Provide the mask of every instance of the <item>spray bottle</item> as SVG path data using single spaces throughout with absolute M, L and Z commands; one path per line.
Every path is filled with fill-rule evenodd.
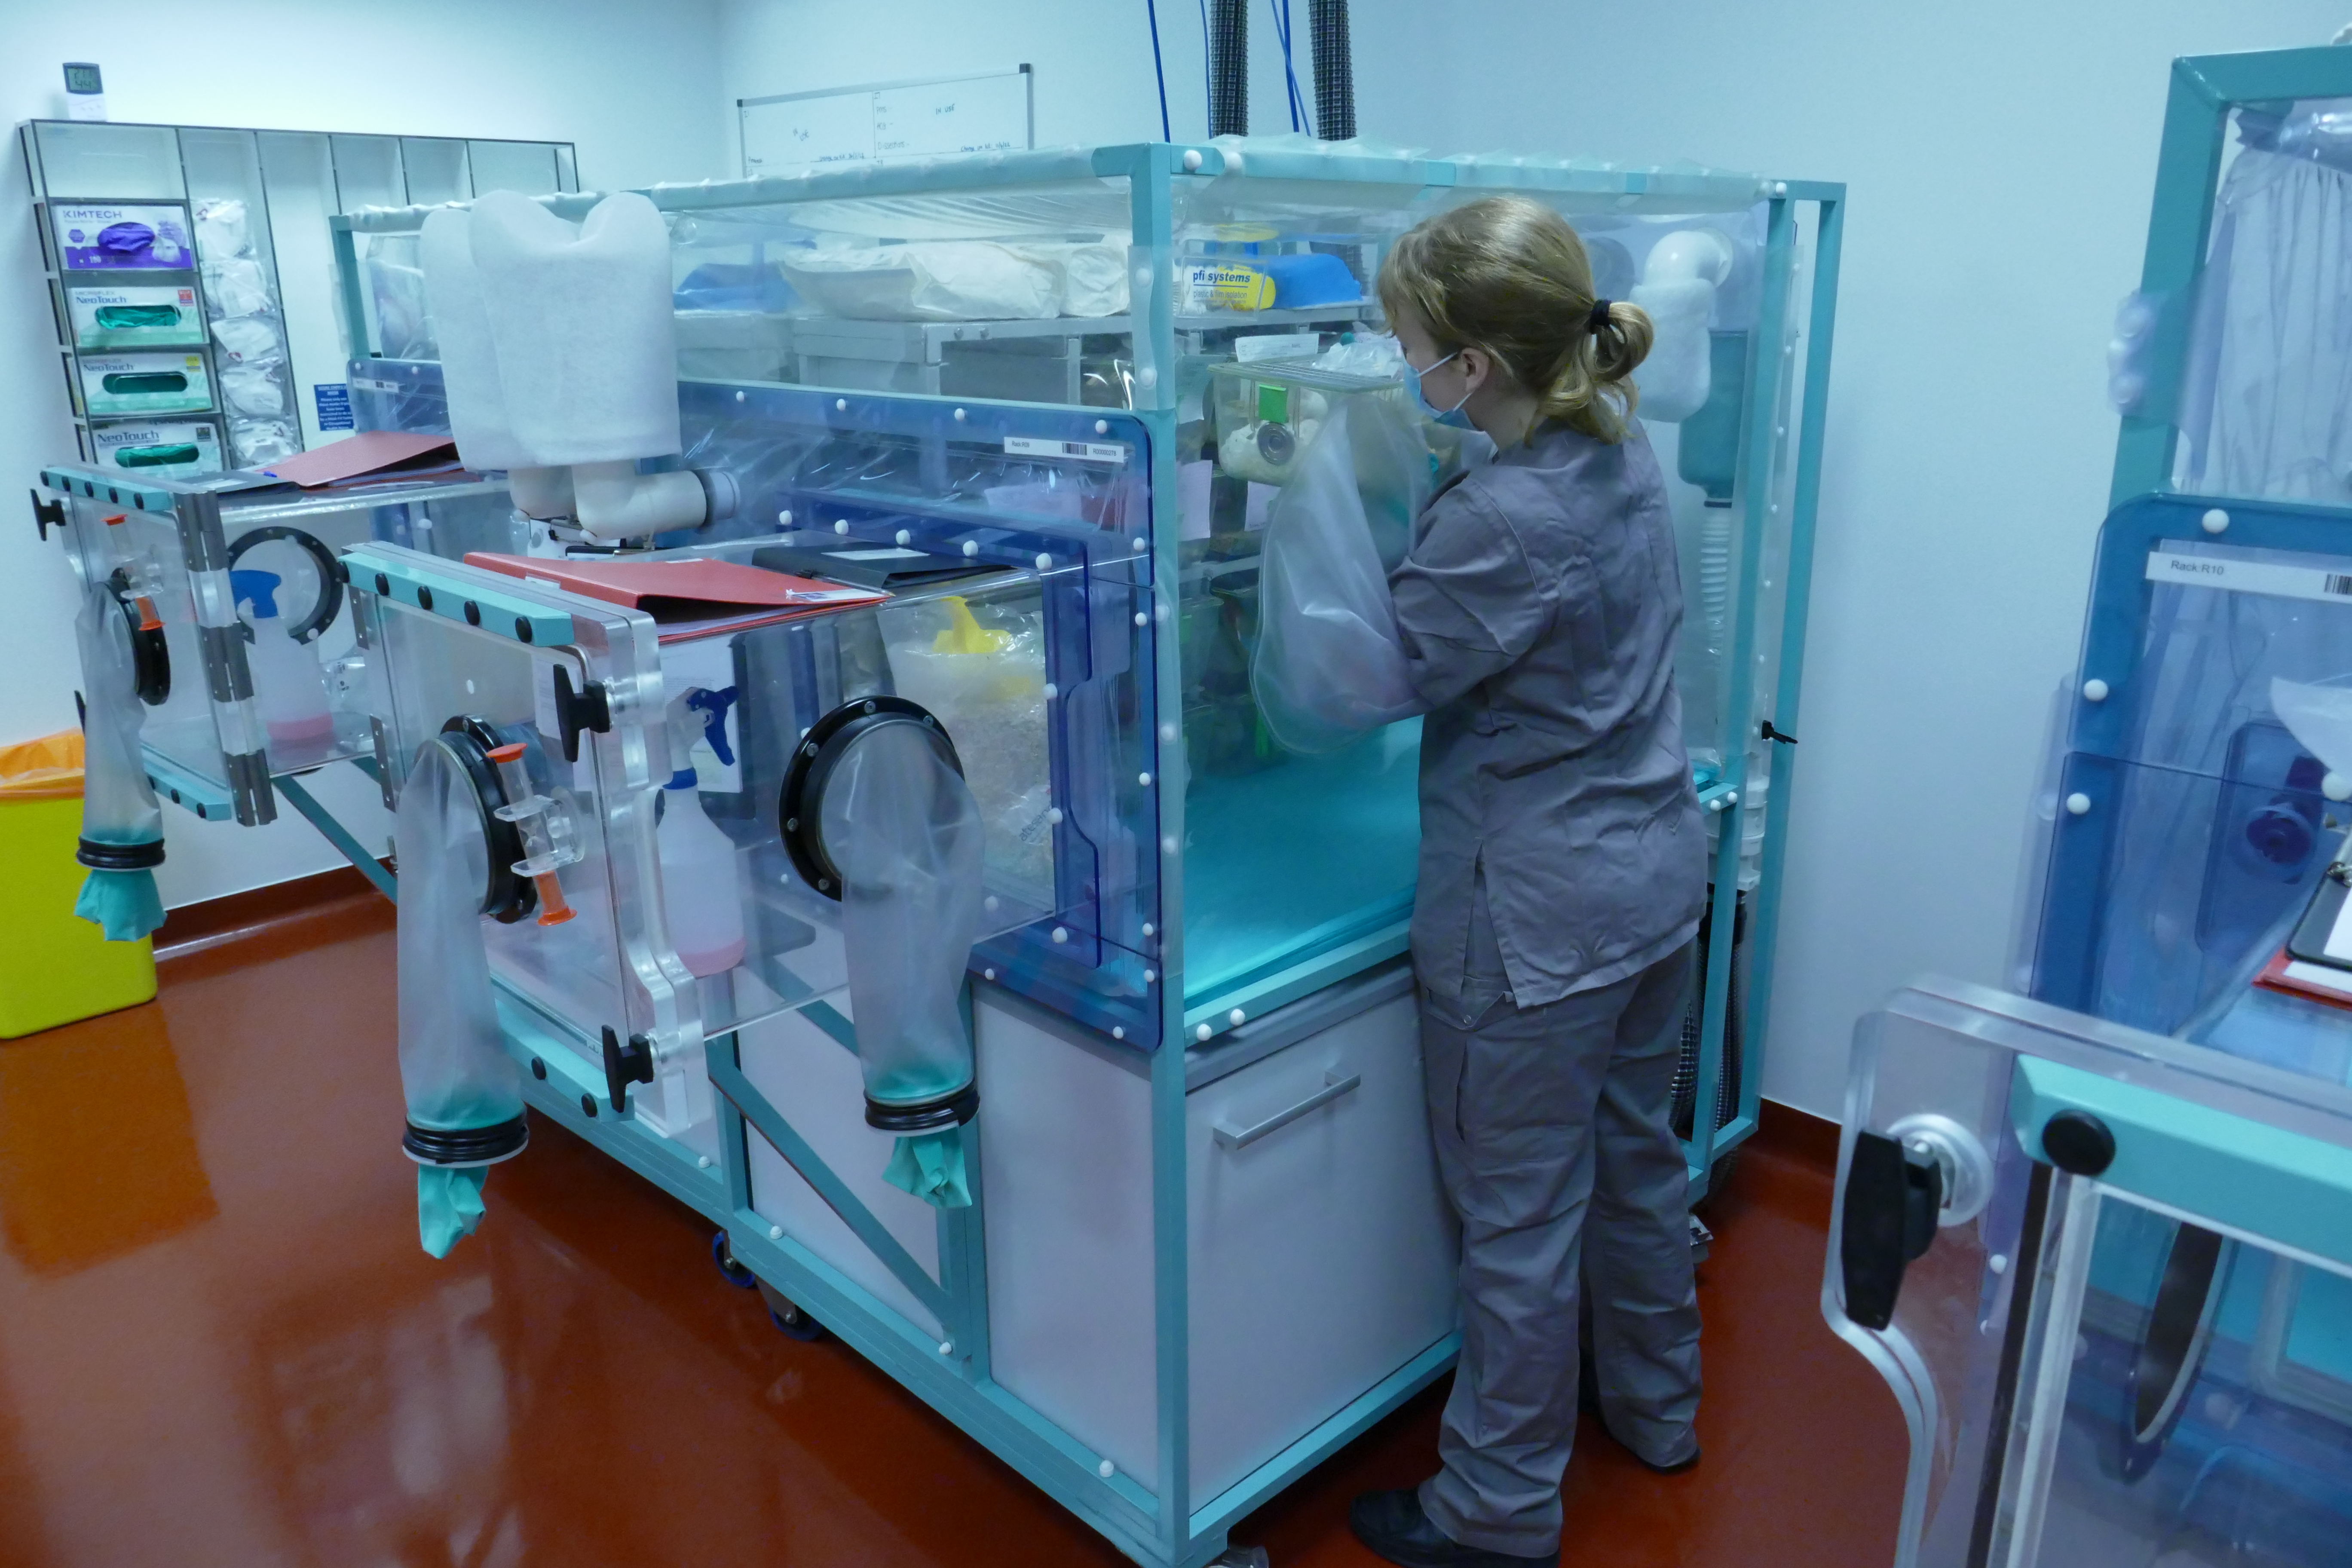
M 334 728 L 326 681 L 314 645 L 294 640 L 274 600 L 282 580 L 276 574 L 256 569 L 235 569 L 230 572 L 232 595 L 247 627 L 251 641 L 249 661 L 256 699 L 271 743 L 313 744 L 332 740 Z
M 724 973 L 741 962 L 746 946 L 735 846 L 705 815 L 690 753 L 697 740 L 706 741 L 722 765 L 734 763 L 726 734 L 726 710 L 738 698 L 736 687 L 717 690 L 697 688 L 671 704 L 668 717 L 673 754 L 680 764 L 664 786 L 657 843 L 671 941 L 688 971 L 699 978 Z

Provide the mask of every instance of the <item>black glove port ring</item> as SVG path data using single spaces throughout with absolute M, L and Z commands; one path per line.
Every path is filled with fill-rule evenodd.
M 146 626 L 125 569 L 117 568 L 106 584 L 123 612 L 133 664 L 135 695 L 147 706 L 159 707 L 168 700 L 173 683 L 168 642 L 163 626 Z
M 228 548 L 228 563 L 232 570 L 248 551 L 265 542 L 282 541 L 302 549 L 313 558 L 320 584 L 318 599 L 308 617 L 288 626 L 289 635 L 299 642 L 310 642 L 335 621 L 341 606 L 344 588 L 337 569 L 338 557 L 321 540 L 308 531 L 287 525 L 268 525 L 243 532 Z
M 519 826 L 494 815 L 498 808 L 509 804 L 497 767 L 488 758 L 488 752 L 505 743 L 487 721 L 478 717 L 462 715 L 450 718 L 436 739 L 459 764 L 475 791 L 487 852 L 488 870 L 480 912 L 508 925 L 519 921 L 537 909 L 537 893 L 530 879 L 515 872 L 512 867 L 527 854 Z
M 2149 1471 L 2162 1455 L 2204 1362 L 2228 1280 L 2232 1249 L 2221 1235 L 2182 1221 L 2168 1248 L 2158 1292 L 2136 1348 L 2128 1382 L 2121 1470 L 2126 1480 L 2136 1481 Z
M 794 869 L 808 886 L 838 902 L 842 896 L 843 878 L 822 841 L 821 821 L 824 790 L 837 766 L 862 735 L 881 725 L 909 722 L 922 725 L 942 759 L 961 777 L 964 772 L 950 738 L 935 716 L 917 703 L 899 697 L 877 696 L 847 701 L 826 715 L 806 733 L 793 752 L 780 795 L 779 818 L 782 840 Z

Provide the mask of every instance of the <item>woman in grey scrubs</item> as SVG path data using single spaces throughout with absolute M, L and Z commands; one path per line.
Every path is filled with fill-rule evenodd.
M 1580 240 L 1558 214 L 1523 198 L 1487 198 L 1445 212 L 1402 237 L 1381 271 L 1379 290 L 1428 413 L 1492 437 L 1499 455 L 1437 494 L 1390 583 L 1411 680 L 1429 709 L 1421 746 L 1422 851 L 1412 933 L 1433 1131 L 1447 1194 L 1462 1222 L 1463 1350 L 1440 1436 L 1441 1471 L 1416 1489 L 1366 1494 L 1350 1511 L 1359 1539 L 1389 1561 L 1419 1568 L 1555 1562 L 1562 1531 L 1559 1490 L 1578 1422 L 1580 1311 L 1588 1316 L 1600 1415 L 1608 1431 L 1647 1466 L 1671 1471 L 1696 1463 L 1699 1325 L 1688 1239 L 1685 1163 L 1670 1125 L 1671 1089 L 1706 884 L 1704 832 L 1685 749 L 1673 666 L 1683 599 L 1664 478 L 1633 409 L 1631 375 L 1651 342 L 1650 320 L 1634 305 L 1597 299 Z

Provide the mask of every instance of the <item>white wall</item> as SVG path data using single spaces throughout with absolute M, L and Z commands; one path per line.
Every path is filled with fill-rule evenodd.
M 709 108 L 719 100 L 718 0 L 352 0 L 329 6 L 300 0 L 212 0 L 203 6 L 135 0 L 89 5 L 0 0 L 0 122 L 64 114 L 59 64 L 68 59 L 100 62 L 113 120 L 363 132 L 572 140 L 587 188 L 719 174 L 731 166 Z M 0 164 L 0 468 L 19 495 L 41 465 L 75 453 L 22 164 L 12 142 Z M 74 724 L 73 588 L 58 542 L 38 545 L 20 500 L 1 505 L 0 742 L 29 738 Z M 206 824 L 167 809 L 168 859 L 158 879 L 167 904 L 175 905 L 331 868 L 341 859 L 292 812 L 263 830 Z M 357 771 L 339 766 L 314 776 L 315 787 L 346 820 L 381 841 L 388 820 Z

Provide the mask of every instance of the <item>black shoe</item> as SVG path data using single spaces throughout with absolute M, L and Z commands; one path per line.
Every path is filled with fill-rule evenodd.
M 1354 1500 L 1349 1511 L 1349 1526 L 1360 1542 L 1379 1556 L 1403 1568 L 1526 1568 L 1529 1564 L 1557 1564 L 1557 1552 L 1536 1556 L 1512 1554 L 1465 1545 L 1449 1538 L 1426 1516 L 1415 1489 L 1365 1493 Z

